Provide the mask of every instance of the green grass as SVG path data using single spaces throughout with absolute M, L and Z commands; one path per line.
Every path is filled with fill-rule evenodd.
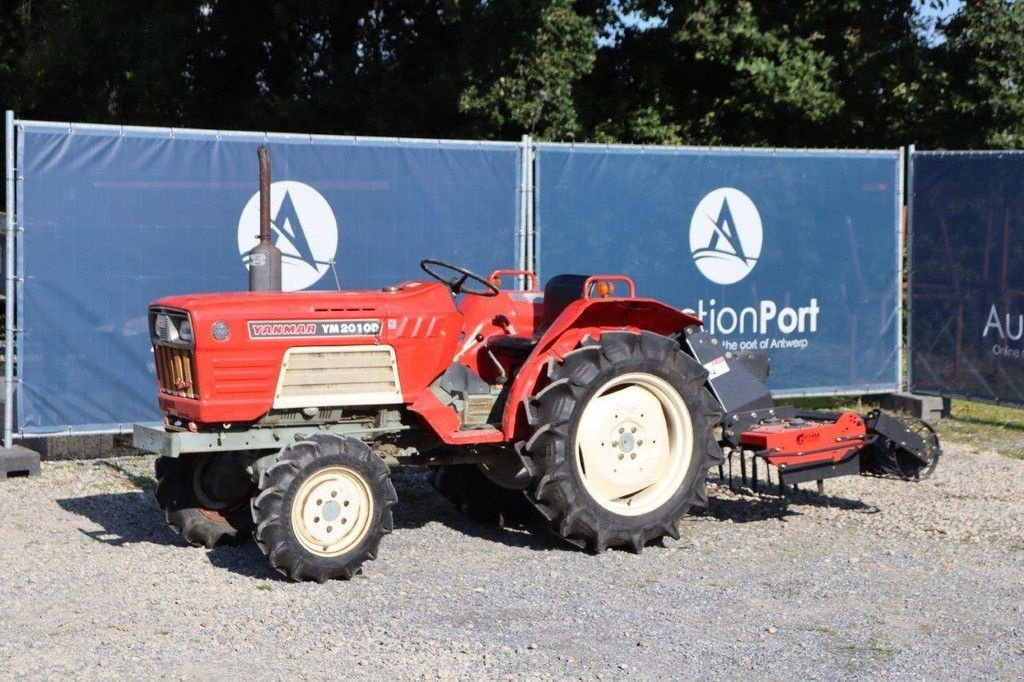
M 1007 457 L 1024 461 L 1024 409 L 960 400 L 952 400 L 950 418 L 929 421 L 941 439 L 971 445 L 976 451 L 994 450 Z M 873 408 L 870 403 L 862 402 L 857 397 L 847 397 L 793 399 L 793 403 L 802 408 L 835 411 L 847 410 L 864 413 Z

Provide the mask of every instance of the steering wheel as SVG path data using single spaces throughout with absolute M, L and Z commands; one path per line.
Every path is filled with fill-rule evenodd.
M 447 285 L 454 295 L 463 294 L 491 297 L 496 296 L 499 292 L 499 288 L 481 276 L 461 266 L 434 259 L 424 259 L 420 261 L 420 266 L 423 271 L 435 279 Z M 432 269 L 431 265 L 447 269 L 459 274 L 460 276 L 449 279 Z M 467 280 L 472 280 L 484 285 L 484 289 L 464 287 Z

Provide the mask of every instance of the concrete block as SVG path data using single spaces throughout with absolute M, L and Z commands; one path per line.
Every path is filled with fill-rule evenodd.
M 40 454 L 20 445 L 14 445 L 10 448 L 0 448 L 0 481 L 17 477 L 36 476 L 40 475 Z
M 43 459 L 51 461 L 57 460 L 87 459 L 108 457 L 114 454 L 114 434 L 73 435 L 63 435 L 19 439 L 19 443 L 38 451 Z
M 878 404 L 883 409 L 908 413 L 913 416 L 928 421 L 937 420 L 949 416 L 950 404 L 949 399 L 938 396 L 923 395 L 901 392 L 882 395 L 878 397 Z

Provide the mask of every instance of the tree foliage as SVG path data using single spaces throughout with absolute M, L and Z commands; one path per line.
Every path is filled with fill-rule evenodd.
M 913 142 L 923 147 L 1024 147 L 1024 6 L 1011 0 L 804 0 L 517 0 L 249 0 L 107 0 L 13 0 L 0 6 L 0 88 L 6 106 L 29 118 L 182 126 L 411 136 L 515 139 L 525 132 L 544 139 L 698 144 L 887 147 Z M 952 16 L 932 27 L 924 10 L 953 10 Z

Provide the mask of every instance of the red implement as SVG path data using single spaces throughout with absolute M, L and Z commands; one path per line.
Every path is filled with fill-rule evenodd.
M 811 422 L 800 419 L 782 420 L 778 423 L 763 424 L 742 433 L 741 444 L 745 447 L 756 451 L 769 463 L 782 469 L 793 465 L 805 465 L 814 462 L 827 462 L 836 463 L 844 459 L 853 451 L 859 450 L 867 444 L 868 431 L 863 418 L 853 412 L 844 412 L 833 422 Z

